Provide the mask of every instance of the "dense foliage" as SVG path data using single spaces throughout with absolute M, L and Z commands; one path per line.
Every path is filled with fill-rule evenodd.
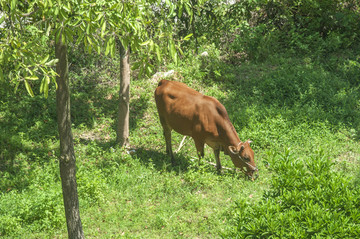
M 274 54 L 284 52 L 295 54 L 304 54 L 314 56 L 326 56 L 330 53 L 336 51 L 356 47 L 359 40 L 359 10 L 360 6 L 358 2 L 354 0 L 346 1 L 328 1 L 316 0 L 294 1 L 254 0 L 256 1 L 240 1 L 230 7 L 230 17 L 235 27 L 231 28 L 235 34 L 234 43 L 231 47 L 235 52 L 245 52 L 250 59 L 263 60 L 270 57 Z M 235 19 L 234 16 L 242 16 Z M 242 21 L 245 17 L 246 22 Z
M 245 200 L 237 202 L 237 208 L 238 226 L 236 232 L 231 236 L 236 237 L 270 238 L 272 237 L 289 238 L 333 237 L 334 238 L 358 238 L 360 235 L 360 189 L 358 183 L 350 176 L 342 171 L 335 169 L 335 162 L 321 151 L 303 160 L 300 160 L 292 156 L 290 151 L 286 150 L 283 154 L 277 155 L 271 155 L 269 159 L 269 168 L 274 174 L 271 179 L 271 189 L 263 194 L 263 199 L 256 205 L 252 205 Z M 337 164 L 342 164 L 345 162 L 337 162 Z
M 94 238 L 122 237 L 129 238 L 212 238 L 221 236 L 225 238 L 306 238 L 310 237 L 355 238 L 360 237 L 360 149 L 359 145 L 360 131 L 360 25 L 359 3 L 355 1 L 322 1 L 318 0 L 288 1 L 260 0 L 237 1 L 233 4 L 211 0 L 204 1 L 159 1 L 164 4 L 147 8 L 149 16 L 157 16 L 153 22 L 143 22 L 149 31 L 143 34 L 150 39 L 138 38 L 131 60 L 133 64 L 130 107 L 130 125 L 131 149 L 120 149 L 115 146 L 115 131 L 118 95 L 118 59 L 116 46 L 107 39 L 103 42 L 105 50 L 98 55 L 89 53 L 89 39 L 71 42 L 69 54 L 71 87 L 72 119 L 77 160 L 77 178 L 81 213 L 85 235 Z M 10 62 L 25 53 L 34 64 L 30 69 L 45 67 L 51 72 L 53 61 L 47 45 L 48 35 L 38 35 L 34 27 L 28 26 L 22 30 L 27 34 L 12 36 L 4 27 L 0 29 L 1 48 L 0 53 L 0 237 L 10 238 L 19 237 L 33 238 L 66 237 L 65 219 L 58 167 L 58 149 L 55 102 L 55 88 L 50 85 L 47 99 L 34 93 L 34 97 L 28 96 L 26 88 L 7 72 L 18 72 L 20 78 L 39 88 L 35 81 L 26 78 L 30 72 Z M 176 71 L 174 78 L 205 94 L 216 97 L 223 103 L 241 139 L 252 139 L 261 176 L 254 182 L 246 181 L 241 174 L 225 170 L 219 175 L 211 165 L 197 163 L 195 147 L 189 138 L 177 155 L 178 165 L 173 167 L 165 153 L 165 146 L 152 95 L 159 78 L 148 79 L 143 73 L 149 74 L 157 69 Z M 99 32 L 94 29 L 94 34 L 112 35 L 106 28 L 111 22 L 99 17 Z M 207 147 L 204 160 L 213 161 L 212 151 Z M 183 137 L 174 133 L 174 151 Z M 221 154 L 222 165 L 232 167 L 231 161 Z M 27 39 L 33 39 L 34 52 L 28 51 Z M 11 39 L 15 39 L 10 48 L 5 41 Z M 92 13 L 95 20 L 98 9 L 94 7 Z M 162 29 L 165 34 L 157 33 L 156 28 Z M 168 28 L 174 29 L 172 35 L 168 35 Z M 18 90 L 14 94 L 14 82 Z M 200 55 L 206 50 L 207 56 Z

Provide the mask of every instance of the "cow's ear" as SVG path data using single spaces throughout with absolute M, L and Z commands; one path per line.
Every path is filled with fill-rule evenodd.
M 237 151 L 235 146 L 229 146 L 228 148 L 231 153 L 233 154 L 237 154 L 240 152 Z
M 247 143 L 251 144 L 253 141 L 252 142 L 249 138 L 247 141 Z

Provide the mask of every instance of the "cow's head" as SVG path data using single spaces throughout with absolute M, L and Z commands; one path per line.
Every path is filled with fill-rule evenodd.
M 255 179 L 254 174 L 254 172 L 257 172 L 258 170 L 255 163 L 254 158 L 254 152 L 251 148 L 250 145 L 251 141 L 249 140 L 245 142 L 241 142 L 236 146 L 230 146 L 228 147 L 230 156 L 231 156 L 232 161 L 236 167 L 240 168 L 244 173 L 252 179 Z

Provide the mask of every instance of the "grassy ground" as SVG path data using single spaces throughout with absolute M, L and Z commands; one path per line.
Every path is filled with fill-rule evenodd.
M 177 79 L 205 94 L 216 97 L 224 104 L 242 141 L 251 138 L 261 176 L 254 182 L 246 180 L 241 173 L 225 170 L 219 175 L 214 167 L 204 162 L 198 165 L 195 148 L 191 139 L 187 139 L 186 144 L 176 156 L 179 164 L 172 166 L 165 152 L 165 144 L 157 115 L 153 94 L 158 80 L 134 79 L 131 86 L 131 111 L 130 115 L 131 149 L 119 149 L 115 147 L 115 119 L 117 107 L 117 93 L 116 72 L 108 70 L 115 66 L 104 66 L 98 62 L 88 68 L 72 68 L 72 104 L 73 130 L 78 169 L 77 176 L 81 215 L 85 234 L 88 238 L 208 238 L 225 237 L 237 227 L 239 202 L 245 202 L 249 205 L 256 205 L 264 199 L 263 193 L 271 189 L 270 181 L 275 174 L 270 168 L 275 156 L 290 152 L 295 159 L 306 159 L 322 151 L 335 162 L 335 170 L 351 176 L 351 180 L 359 180 L 360 149 L 359 144 L 359 87 L 348 79 L 356 78 L 357 70 L 345 71 L 342 67 L 349 61 L 323 63 L 301 58 L 280 58 L 275 61 L 237 65 L 229 65 L 221 61 L 208 62 L 193 58 L 174 68 L 178 72 Z M 57 158 L 58 149 L 54 95 L 50 95 L 48 100 L 10 95 L 4 87 L 2 93 L 0 121 L 1 125 L 0 190 L 0 237 L 55 238 L 67 238 Z M 174 133 L 173 148 L 177 148 L 183 136 Z M 207 147 L 204 160 L 213 161 L 212 151 Z M 231 161 L 221 154 L 222 164 L 227 167 L 232 167 Z M 211 59 L 220 59 L 210 54 Z

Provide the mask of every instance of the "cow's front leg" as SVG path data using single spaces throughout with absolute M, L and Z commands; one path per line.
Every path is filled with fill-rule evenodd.
M 220 148 L 218 149 L 214 149 L 214 153 L 216 161 L 216 167 L 218 171 L 220 171 L 222 167 L 220 161 L 219 154 L 220 156 Z

